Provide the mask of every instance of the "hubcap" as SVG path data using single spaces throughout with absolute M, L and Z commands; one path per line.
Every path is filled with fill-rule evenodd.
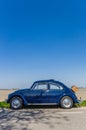
M 63 102 L 64 107 L 68 108 L 71 107 L 72 103 L 71 105 L 71 100 L 69 99 L 64 99 Z
M 16 109 L 20 107 L 20 103 L 19 99 L 16 98 L 12 100 L 12 107 Z

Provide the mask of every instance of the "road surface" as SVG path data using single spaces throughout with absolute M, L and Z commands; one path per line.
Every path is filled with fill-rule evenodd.
M 86 130 L 86 108 L 75 108 L 68 110 L 61 109 L 57 108 L 30 108 L 28 109 L 24 109 L 16 111 L 14 110 L 10 110 L 0 109 L 0 130 Z

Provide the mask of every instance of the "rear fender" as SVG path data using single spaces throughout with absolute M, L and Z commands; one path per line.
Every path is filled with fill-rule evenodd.
M 76 95 L 72 94 L 74 95 L 68 94 L 63 94 L 58 100 L 58 104 L 60 104 L 61 99 L 66 96 L 70 97 L 73 101 L 73 103 L 78 103 L 78 99 L 77 99 Z

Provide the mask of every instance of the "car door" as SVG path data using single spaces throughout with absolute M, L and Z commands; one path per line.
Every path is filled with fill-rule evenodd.
M 39 104 L 43 103 L 44 99 L 43 100 L 42 93 L 43 93 L 48 89 L 48 85 L 45 83 L 36 83 L 33 87 L 28 94 L 28 98 L 27 96 L 28 103 L 35 104 Z

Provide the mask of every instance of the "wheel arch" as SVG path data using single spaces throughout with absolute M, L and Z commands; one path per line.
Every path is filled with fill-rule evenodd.
M 72 100 L 74 105 L 74 102 L 75 104 L 73 97 L 70 95 L 62 95 L 64 96 L 60 97 L 59 102 L 59 106 L 61 101 L 64 97 L 70 97 Z
M 18 94 L 14 95 L 13 95 L 9 98 L 8 103 L 10 103 L 11 99 L 15 97 L 18 97 L 22 99 L 23 103 L 23 105 L 27 105 L 27 103 L 25 99 L 22 95 Z

